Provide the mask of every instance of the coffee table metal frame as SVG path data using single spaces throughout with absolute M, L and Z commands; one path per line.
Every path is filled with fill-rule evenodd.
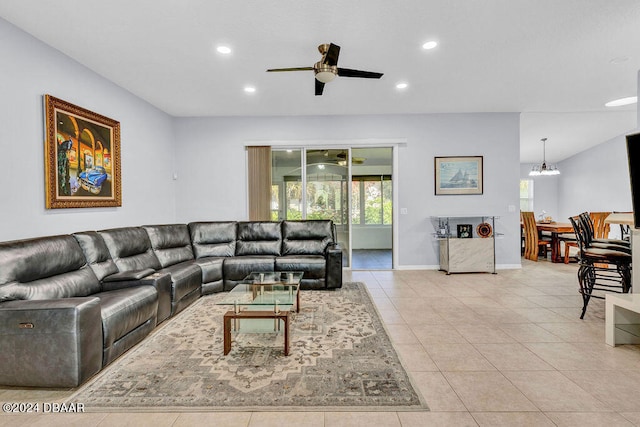
M 244 319 L 274 319 L 274 330 L 280 330 L 280 321 L 284 322 L 284 355 L 289 356 L 290 338 L 290 321 L 292 310 L 280 310 L 280 305 L 292 306 L 299 313 L 300 305 L 300 295 L 299 288 L 303 272 L 272 272 L 266 273 L 252 272 L 240 283 L 230 291 L 226 298 L 217 303 L 223 305 L 233 305 L 235 309 L 225 313 L 223 317 L 224 347 L 224 356 L 230 352 L 232 340 L 231 336 L 232 324 L 234 330 L 238 330 L 237 321 Z M 274 310 L 252 310 L 253 307 L 272 306 Z
M 289 311 L 281 311 L 278 313 L 271 311 L 241 311 L 239 312 L 229 311 L 224 314 L 224 355 L 227 355 L 231 349 L 231 326 L 232 320 L 247 319 L 274 319 L 277 323 L 281 319 L 284 323 L 284 355 L 289 356 L 290 340 L 290 335 L 289 331 L 291 312 Z

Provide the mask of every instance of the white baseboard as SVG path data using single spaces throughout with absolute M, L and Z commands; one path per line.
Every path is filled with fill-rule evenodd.
M 396 270 L 439 270 L 441 266 L 437 265 L 398 265 L 400 266 L 396 266 Z
M 496 270 L 500 270 L 517 269 L 521 269 L 523 265 L 519 264 L 497 264 L 496 266 Z
M 437 265 L 399 265 L 401 266 L 396 266 L 395 270 L 439 270 L 441 266 Z M 523 268 L 521 264 L 496 264 L 496 270 L 502 270 L 519 269 Z M 352 270 L 348 267 L 344 267 L 343 270 Z

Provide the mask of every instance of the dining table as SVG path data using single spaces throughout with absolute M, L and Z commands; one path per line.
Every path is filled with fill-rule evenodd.
M 604 221 L 605 223 L 626 225 L 633 226 L 634 222 L 633 213 L 631 212 L 613 212 L 607 216 L 607 217 Z
M 561 255 L 560 244 L 560 235 L 566 233 L 573 233 L 574 231 L 573 226 L 569 223 L 538 221 L 536 223 L 536 227 L 539 233 L 544 232 L 549 232 L 551 235 L 551 261 L 555 263 L 564 262 L 564 261 Z
M 631 229 L 634 228 L 634 217 L 633 212 L 613 212 L 607 216 L 607 218 L 603 221 L 607 224 L 618 224 L 620 228 L 621 239 L 627 239 L 631 240 L 632 236 Z

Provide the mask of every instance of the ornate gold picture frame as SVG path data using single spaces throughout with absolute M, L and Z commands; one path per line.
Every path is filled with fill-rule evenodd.
M 120 143 L 120 123 L 114 120 L 49 95 L 44 95 L 46 139 L 45 144 L 45 190 L 46 194 L 45 205 L 47 209 L 70 208 L 121 207 Z

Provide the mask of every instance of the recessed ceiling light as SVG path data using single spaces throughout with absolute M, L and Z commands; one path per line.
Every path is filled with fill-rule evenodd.
M 402 82 L 398 83 L 396 85 L 397 90 L 398 89 L 404 89 L 408 87 L 408 83 Z
M 430 41 L 426 42 L 422 45 L 423 49 L 428 50 L 435 48 L 438 44 L 436 41 Z
M 248 93 L 252 93 L 256 92 L 256 88 L 252 86 L 246 86 L 245 88 L 244 86 L 244 91 Z
M 628 105 L 632 104 L 637 103 L 637 96 L 632 96 L 634 97 L 628 97 L 614 100 L 606 103 L 605 106 L 608 107 L 616 107 Z
M 221 45 L 216 48 L 216 49 L 218 53 L 225 54 L 230 54 L 231 52 L 231 48 L 227 46 Z
M 629 59 L 629 57 L 625 56 L 619 56 L 621 57 L 617 57 L 610 60 L 610 63 L 615 65 L 620 64 L 621 64 L 628 61 Z

